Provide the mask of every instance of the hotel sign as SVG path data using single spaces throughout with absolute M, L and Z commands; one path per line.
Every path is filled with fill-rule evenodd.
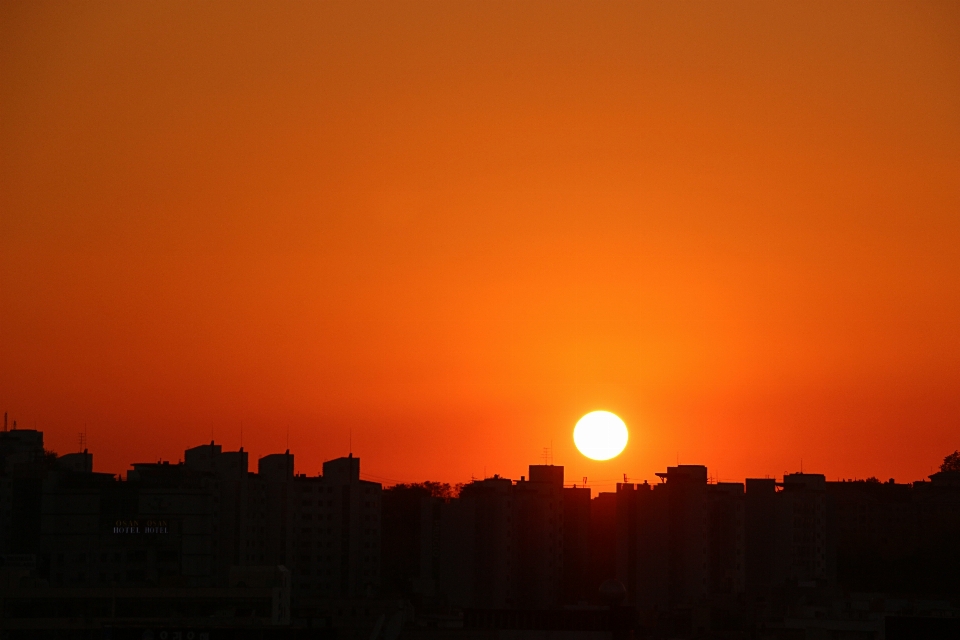
M 144 520 L 136 519 L 120 519 L 115 521 L 113 528 L 113 533 L 120 535 L 163 534 L 169 533 L 169 522 L 164 519 L 148 519 Z

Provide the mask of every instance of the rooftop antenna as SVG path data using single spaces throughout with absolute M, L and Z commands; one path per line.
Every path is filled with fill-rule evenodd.
M 7 432 L 8 415 L 7 412 L 4 412 L 4 423 L 3 432 Z
M 287 425 L 286 438 L 286 448 L 288 452 L 289 450 L 289 442 L 290 430 L 289 421 Z
M 240 421 L 240 448 L 242 451 L 243 445 L 243 423 L 244 422 Z
M 352 457 L 352 427 L 350 427 L 349 432 L 349 456 Z

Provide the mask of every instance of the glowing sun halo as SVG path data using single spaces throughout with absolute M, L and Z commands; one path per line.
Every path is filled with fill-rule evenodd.
M 615 414 L 605 411 L 594 411 L 582 417 L 576 424 L 573 435 L 576 446 L 583 455 L 594 460 L 607 460 L 617 456 L 624 450 L 628 440 L 628 431 L 624 422 Z

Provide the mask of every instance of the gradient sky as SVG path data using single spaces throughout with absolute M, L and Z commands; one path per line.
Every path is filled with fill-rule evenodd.
M 291 447 L 304 474 L 353 447 L 367 477 L 387 482 L 432 479 L 454 482 L 496 473 L 518 477 L 550 447 L 569 478 L 606 489 L 624 474 L 642 480 L 674 463 L 702 463 L 724 481 L 804 469 L 837 477 L 923 478 L 960 444 L 960 4 L 947 2 L 548 2 L 241 3 L 237 2 L 1 3 L 0 12 L 0 407 L 23 427 L 42 429 L 51 448 L 69 453 L 85 427 L 97 470 L 120 472 L 131 462 L 181 458 L 183 449 L 214 439 L 233 449 L 242 443 L 254 457 Z M 578 417 L 596 408 L 617 412 L 632 430 L 627 451 L 610 462 L 587 461 L 573 448 L 572 429 Z

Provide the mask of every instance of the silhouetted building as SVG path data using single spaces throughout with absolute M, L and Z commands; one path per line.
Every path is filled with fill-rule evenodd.
M 0 477 L 0 553 L 32 556 L 35 577 L 54 587 L 151 587 L 226 588 L 237 571 L 286 566 L 298 590 L 345 598 L 374 593 L 379 586 L 380 540 L 380 485 L 359 479 L 359 459 L 351 457 L 325 462 L 324 475 L 312 478 L 293 475 L 293 456 L 288 453 L 263 457 L 255 474 L 248 471 L 248 455 L 244 450 L 230 452 L 213 443 L 186 450 L 184 463 L 134 463 L 125 480 L 92 471 L 92 455 L 88 451 L 54 458 L 43 453 L 42 433 L 13 431 L 0 434 L 4 475 Z
M 778 554 L 780 561 L 780 579 L 792 583 L 826 582 L 829 578 L 828 563 L 828 541 L 827 537 L 828 517 L 825 477 L 821 474 L 785 474 L 779 496 L 781 509 L 778 515 L 778 539 L 783 546 Z
M 513 526 L 515 582 L 514 605 L 526 609 L 548 608 L 561 603 L 564 553 L 563 467 L 548 465 L 530 465 L 529 470 L 529 480 L 522 480 L 513 486 Z
M 675 467 L 668 467 L 666 474 L 656 474 L 666 480 L 665 487 L 667 495 L 669 525 L 669 587 L 670 601 L 673 606 L 693 605 L 702 602 L 708 594 L 709 582 L 709 517 L 707 503 L 707 468 L 699 465 L 679 465 Z
M 471 483 L 463 487 L 458 499 L 443 507 L 441 519 L 443 537 L 441 549 L 441 588 L 451 604 L 458 607 L 500 609 L 515 606 L 516 546 L 513 521 L 513 483 L 510 479 L 495 477 Z
M 707 467 L 696 465 L 679 465 L 657 475 L 666 482 L 655 486 L 626 484 L 618 485 L 618 577 L 627 588 L 630 601 L 641 609 L 659 609 L 697 606 L 705 602 L 709 592 L 709 513 L 707 499 Z
M 79 473 L 93 473 L 93 454 L 85 450 L 83 452 L 73 453 L 63 455 L 56 457 L 56 465 L 62 469 Z
M 723 482 L 707 486 L 709 521 L 709 572 L 710 592 L 712 596 L 736 596 L 744 591 L 746 579 L 745 572 L 745 525 L 744 484 Z
M 382 585 L 385 593 L 405 597 L 418 603 L 428 602 L 436 597 L 439 564 L 441 510 L 445 500 L 432 494 L 430 488 L 422 485 L 399 485 L 382 491 L 382 558 L 381 569 Z
M 0 554 L 37 554 L 39 550 L 39 540 L 41 529 L 41 509 L 44 478 L 50 469 L 51 459 L 44 450 L 42 432 L 31 430 L 18 430 L 0 432 L 0 512 L 3 516 L 0 526 Z
M 670 576 L 669 523 L 669 507 L 665 485 L 652 486 L 645 482 L 640 485 L 629 483 L 618 483 L 616 497 L 616 577 L 626 588 L 628 603 L 642 610 L 660 610 L 668 608 L 670 600 L 669 587 Z
M 42 463 L 44 457 L 43 436 L 42 432 L 31 430 L 16 430 L 0 432 L 0 475 L 11 477 L 27 475 L 31 467 Z
M 219 584 L 213 562 L 215 550 L 214 521 L 214 495 L 206 479 L 178 464 L 136 464 L 126 481 L 119 481 L 110 474 L 68 472 L 53 474 L 46 481 L 42 498 L 43 524 L 41 538 L 41 555 L 47 568 L 49 584 L 56 587 L 210 587 Z
M 590 536 L 590 489 L 563 487 L 563 467 L 551 465 L 531 465 L 529 478 L 523 477 L 517 482 L 497 476 L 465 485 L 458 498 L 441 507 L 441 568 L 439 574 L 441 590 L 454 606 L 483 609 L 545 609 L 583 600 L 587 596 L 584 587 L 588 579 L 587 564 Z
M 960 573 L 960 485 L 956 480 L 960 475 L 940 472 L 930 476 L 929 482 L 916 482 L 911 485 L 873 480 L 827 482 L 827 493 L 834 505 L 836 524 L 837 579 L 845 588 L 911 594 L 952 593 L 959 590 L 957 578 Z
M 587 601 L 595 601 L 598 596 L 600 585 L 608 580 L 617 578 L 617 494 L 613 492 L 601 492 L 590 502 L 589 541 L 589 563 L 587 583 Z
M 598 587 L 592 585 L 591 563 L 593 556 L 591 545 L 591 536 L 594 532 L 591 518 L 592 514 L 591 493 L 589 487 L 563 487 L 562 494 L 562 543 L 563 547 L 562 568 L 561 603 L 570 605 L 587 602 L 595 598 Z
M 255 475 L 249 472 L 248 455 L 242 448 L 238 451 L 222 451 L 221 446 L 212 442 L 186 450 L 183 466 L 186 471 L 200 474 L 205 477 L 213 498 L 212 511 L 213 520 L 212 524 L 215 543 L 212 553 L 214 584 L 220 586 L 227 584 L 231 567 L 256 565 L 265 563 L 265 533 L 264 529 L 266 500 L 264 488 Z M 163 471 L 155 465 L 134 464 L 134 473 L 141 478 L 145 472 L 157 473 Z M 168 484 L 172 489 L 176 482 L 171 478 Z
M 288 451 L 281 454 L 271 454 L 258 459 L 258 475 L 263 486 L 265 501 L 264 514 L 265 522 L 272 525 L 265 528 L 263 539 L 264 562 L 269 565 L 292 566 L 294 549 L 293 533 L 295 526 L 293 515 L 294 511 L 293 480 L 295 474 L 294 465 L 294 456 Z
M 380 584 L 381 500 L 381 484 L 360 480 L 360 459 L 350 456 L 324 462 L 322 477 L 297 476 L 292 479 L 290 513 L 292 549 L 288 554 L 288 562 L 293 574 L 294 586 L 304 591 L 314 590 L 330 597 L 350 598 L 377 593 Z
M 43 448 L 43 433 L 24 430 L 0 433 L 0 597 L 3 628 L 28 629 L 45 615 L 66 630 L 70 616 L 88 625 L 138 624 L 152 616 L 211 616 L 226 609 L 233 613 L 217 624 L 229 629 L 243 615 L 258 624 L 345 625 L 393 636 L 409 618 L 409 605 L 377 594 L 409 600 L 438 625 L 461 624 L 466 634 L 481 630 L 562 629 L 571 624 L 596 633 L 639 625 L 652 636 L 680 637 L 711 632 L 732 637 L 758 628 L 771 637 L 847 633 L 876 638 L 887 614 L 915 618 L 960 616 L 944 599 L 960 595 L 960 472 L 941 472 L 909 485 L 875 481 L 826 482 L 822 475 L 800 473 L 739 483 L 708 483 L 705 466 L 670 466 L 655 485 L 623 483 L 592 500 L 586 487 L 563 487 L 563 466 L 535 465 L 518 482 L 496 476 L 465 485 L 457 498 L 433 483 L 388 489 L 360 479 L 360 459 L 349 456 L 325 462 L 320 476 L 296 475 L 291 452 L 263 456 L 251 473 L 246 451 L 224 451 L 215 442 L 186 450 L 184 463 L 135 463 L 124 479 L 93 471 L 93 455 L 87 451 L 57 457 Z M 860 598 L 858 590 L 889 595 Z
M 775 479 L 746 479 L 745 507 L 745 577 L 747 590 L 754 594 L 770 588 L 775 584 L 777 575 L 777 488 Z

